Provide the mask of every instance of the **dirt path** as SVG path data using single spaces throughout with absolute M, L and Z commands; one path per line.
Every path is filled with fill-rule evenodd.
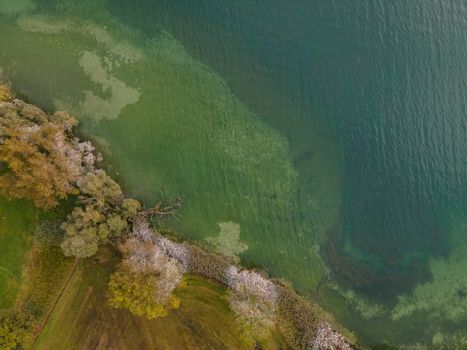
M 31 346 L 31 350 L 34 349 L 38 339 L 51 316 L 54 311 L 64 292 L 68 286 L 76 271 L 78 264 L 78 259 L 75 259 L 75 260 L 72 267 L 70 272 L 59 293 L 57 297 L 47 313 L 46 316 L 40 325 L 39 325 L 34 334 L 34 338 Z

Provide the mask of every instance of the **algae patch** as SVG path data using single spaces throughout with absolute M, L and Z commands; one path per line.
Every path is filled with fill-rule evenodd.
M 142 50 L 125 40 L 117 40 L 107 29 L 92 22 L 79 23 L 71 20 L 58 20 L 39 15 L 29 16 L 25 15 L 18 18 L 17 23 L 22 30 L 33 33 L 52 34 L 56 34 L 65 32 L 70 33 L 74 32 L 90 36 L 99 44 L 105 47 L 107 53 L 111 55 L 113 58 L 118 59 L 126 63 L 133 63 L 144 59 L 144 54 Z
M 46 17 L 38 16 L 23 16 L 18 19 L 17 22 L 21 29 L 25 31 L 33 33 L 52 34 L 57 34 L 64 31 L 71 29 L 69 24 L 65 23 L 66 22 L 52 21 L 48 20 Z
M 85 51 L 78 62 L 86 75 L 90 78 L 92 82 L 101 87 L 101 92 L 111 96 L 107 99 L 98 95 L 94 92 L 90 90 L 84 90 L 85 100 L 80 102 L 79 101 L 77 110 L 71 106 L 67 106 L 66 102 L 57 101 L 56 105 L 62 109 L 70 109 L 75 111 L 80 115 L 86 116 L 98 121 L 102 119 L 117 119 L 123 108 L 134 103 L 138 102 L 141 94 L 139 90 L 130 87 L 120 80 L 111 74 L 111 68 L 105 66 L 101 58 L 96 53 Z
M 123 40 L 116 40 L 109 32 L 109 31 L 102 27 L 92 23 L 88 23 L 90 24 L 85 25 L 81 32 L 83 32 L 90 35 L 100 44 L 104 45 L 110 52 L 116 58 L 120 59 L 126 63 L 133 63 L 144 59 L 144 55 L 143 51 L 139 48 L 134 46 L 127 41 Z
M 2 0 L 0 3 L 0 13 L 8 15 L 12 15 L 26 11 L 28 11 L 34 9 L 34 5 L 32 1 L 30 0 Z
M 239 261 L 239 254 L 248 249 L 248 245 L 244 243 L 240 240 L 240 225 L 231 221 L 219 223 L 220 231 L 219 235 L 216 237 L 210 237 L 205 239 L 215 247 L 215 249 L 227 257 Z
M 465 239 L 465 235 L 467 232 L 467 216 L 452 219 L 453 232 L 452 245 L 455 249 L 448 258 L 434 259 L 430 262 L 430 265 L 433 278 L 431 282 L 418 285 L 411 295 L 404 295 L 399 297 L 398 303 L 391 314 L 392 320 L 398 320 L 403 317 L 410 315 L 416 311 L 427 311 L 433 320 L 441 320 L 445 319 L 456 322 L 465 321 L 467 313 L 467 276 L 465 272 L 467 269 L 467 257 L 465 253 L 467 246 Z
M 67 33 L 77 33 L 91 38 L 96 41 L 99 46 L 99 52 L 102 48 L 106 51 L 103 55 L 95 51 L 86 50 L 80 53 L 79 65 L 90 81 L 98 87 L 96 91 L 83 90 L 84 100 L 77 102 L 58 100 L 54 103 L 57 108 L 69 110 L 76 114 L 89 117 L 96 121 L 104 119 L 117 119 L 124 107 L 138 102 L 141 92 L 135 88 L 128 86 L 121 80 L 116 77 L 112 70 L 124 64 L 131 64 L 144 60 L 144 55 L 142 50 L 134 46 L 128 41 L 115 39 L 107 29 L 90 22 L 83 24 L 68 20 L 57 20 L 42 16 L 22 16 L 17 21 L 18 26 L 25 32 L 52 35 Z
M 367 320 L 384 315 L 387 311 L 383 305 L 366 300 L 365 300 L 357 293 L 353 290 L 349 289 L 344 289 L 334 282 L 330 282 L 328 286 L 339 294 L 340 294 L 347 304 L 349 304 L 352 309 L 359 314 L 365 319 Z

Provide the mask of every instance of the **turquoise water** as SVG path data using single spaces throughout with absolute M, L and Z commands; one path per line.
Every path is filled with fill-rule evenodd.
M 119 177 L 128 192 L 150 204 L 162 195 L 182 195 L 186 198 L 181 219 L 172 223 L 185 237 L 204 240 L 218 236 L 221 223 L 234 222 L 240 231 L 241 257 L 245 263 L 267 269 L 272 275 L 289 279 L 301 292 L 314 297 L 348 327 L 356 331 L 366 343 L 414 344 L 459 346 L 467 328 L 467 238 L 467 137 L 466 5 L 464 1 L 304 1 L 263 3 L 255 1 L 142 1 L 1 1 L 0 66 L 17 91 L 48 109 L 67 108 L 82 120 L 82 134 L 93 138 L 105 155 L 107 168 Z

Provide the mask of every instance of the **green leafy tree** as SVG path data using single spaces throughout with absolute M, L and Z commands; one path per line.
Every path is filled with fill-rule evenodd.
M 107 206 L 118 205 L 123 202 L 123 194 L 119 185 L 109 176 L 102 170 L 97 170 L 97 171 L 87 174 L 85 178 L 79 183 L 79 188 L 82 195 L 92 199 L 98 206 Z
M 133 199 L 125 199 L 119 185 L 114 181 L 102 170 L 98 170 L 94 172 L 87 174 L 85 178 L 79 182 L 78 186 L 81 192 L 77 207 L 75 207 L 62 227 L 65 232 L 65 238 L 61 246 L 65 255 L 83 258 L 92 256 L 97 252 L 99 244 L 116 240 L 129 230 L 129 221 L 141 208 L 140 203 Z

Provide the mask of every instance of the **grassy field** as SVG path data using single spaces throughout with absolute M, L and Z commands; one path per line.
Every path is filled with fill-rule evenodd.
M 33 349 L 38 350 L 61 349 L 162 349 L 249 349 L 242 341 L 234 316 L 230 310 L 225 288 L 212 281 L 192 275 L 187 276 L 185 286 L 175 291 L 181 300 L 180 309 L 170 312 L 167 317 L 150 321 L 123 310 L 111 309 L 106 302 L 107 282 L 119 257 L 113 250 L 102 249 L 98 256 L 75 264 L 75 260 L 64 257 L 59 246 L 60 236 L 55 233 L 57 227 L 42 226 L 48 222 L 62 222 L 72 202 L 63 204 L 59 209 L 42 213 L 25 201 L 7 201 L 0 198 L 0 309 L 16 306 L 26 307 L 34 317 L 36 325 L 32 331 L 36 340 Z M 288 348 L 279 332 L 275 332 L 270 339 L 261 345 L 261 349 L 283 349 Z
M 150 321 L 133 315 L 126 311 L 113 309 L 107 306 L 105 299 L 108 278 L 112 271 L 112 256 L 108 256 L 109 261 L 103 262 L 102 254 L 100 258 L 86 261 L 80 263 L 59 300 L 50 318 L 42 331 L 34 349 L 38 350 L 59 349 L 189 349 L 246 349 L 245 345 L 240 341 L 234 318 L 228 306 L 225 289 L 215 283 L 196 276 L 187 276 L 186 286 L 179 289 L 177 293 L 181 299 L 180 309 L 173 311 L 166 317 Z M 273 334 L 266 344 L 261 344 L 263 349 L 285 349 L 286 345 L 279 334 Z
M 8 201 L 0 196 L 0 309 L 9 307 L 13 304 L 20 289 L 20 285 L 22 277 L 23 268 L 26 261 L 26 256 L 32 242 L 32 234 L 35 230 L 37 213 L 31 204 L 25 201 Z
M 27 308 L 34 316 L 36 325 L 32 331 L 36 340 L 33 349 L 38 350 L 61 349 L 139 349 L 251 349 L 243 343 L 234 316 L 229 308 L 226 289 L 217 283 L 203 278 L 191 275 L 187 276 L 185 285 L 176 291 L 181 300 L 180 309 L 170 312 L 167 317 L 150 321 L 123 310 L 111 309 L 106 302 L 107 282 L 119 257 L 115 252 L 109 249 L 102 249 L 98 256 L 75 264 L 75 260 L 64 257 L 59 246 L 60 238 L 53 226 L 43 226 L 48 222 L 62 222 L 72 202 L 63 204 L 59 209 L 47 212 L 39 212 L 26 201 L 7 201 L 0 198 L 0 309 L 18 305 Z M 275 332 L 260 348 L 273 350 L 288 348 L 280 332 Z

